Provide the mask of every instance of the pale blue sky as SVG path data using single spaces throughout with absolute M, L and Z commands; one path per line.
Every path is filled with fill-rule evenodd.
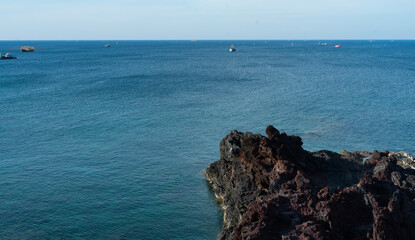
M 0 0 L 0 40 L 109 40 L 188 39 L 355 39 L 415 39 L 415 0 L 303 0 L 144 0 Z

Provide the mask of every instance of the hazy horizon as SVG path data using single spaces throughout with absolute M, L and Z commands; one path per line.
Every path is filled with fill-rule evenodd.
M 69 2 L 61 0 L 39 0 L 35 2 L 30 0 L 17 0 L 2 6 L 0 18 L 2 33 L 0 40 L 138 40 L 326 40 L 375 40 L 394 39 L 411 40 L 415 39 L 415 2 L 408 0 L 396 2 L 381 0 L 334 2 L 327 0 L 305 1 L 307 0 L 278 1 L 264 0 L 260 1 L 238 0 L 154 0 L 150 1 L 140 0 L 122 0 L 118 1 L 100 0 L 74 0 Z
M 28 41 L 100 41 L 104 42 L 113 41 L 415 41 L 415 39 L 377 39 L 368 39 L 370 38 L 365 39 L 360 39 L 23 39 L 19 40 L 15 39 L 5 40 L 0 40 L 0 41 L 4 42 L 11 41 L 21 41 L 19 42 Z

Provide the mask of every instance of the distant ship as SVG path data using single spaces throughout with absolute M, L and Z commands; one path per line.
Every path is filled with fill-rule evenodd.
M 337 48 L 341 48 L 343 46 L 339 45 L 335 45 L 334 47 Z
M 17 58 L 13 56 L 9 53 L 4 54 L 4 55 L 0 53 L 1 58 L 0 59 L 2 60 L 11 59 L 15 59 Z
M 231 45 L 230 50 L 229 48 L 229 52 L 236 52 L 236 49 L 234 45 Z
M 107 47 L 111 47 L 110 44 L 106 44 L 104 47 L 109 48 Z
M 23 46 L 19 49 L 23 52 L 32 52 L 36 49 L 32 46 Z
M 319 45 L 323 46 L 327 46 L 329 44 L 325 43 L 319 43 Z

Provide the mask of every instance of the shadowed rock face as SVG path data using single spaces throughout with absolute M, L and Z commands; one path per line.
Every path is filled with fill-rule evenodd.
M 267 137 L 256 134 L 233 131 L 220 142 L 220 160 L 211 164 L 206 170 L 206 176 L 222 206 L 224 213 L 223 231 L 219 234 L 218 239 L 402 239 L 415 239 L 415 170 L 405 169 L 397 165 L 398 158 L 388 152 L 353 152 L 341 151 L 341 154 L 328 151 L 308 152 L 303 149 L 301 138 L 281 133 L 271 125 L 266 128 Z

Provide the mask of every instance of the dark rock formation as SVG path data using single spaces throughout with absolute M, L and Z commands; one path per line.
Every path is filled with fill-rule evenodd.
M 301 138 L 281 133 L 271 125 L 266 128 L 267 137 L 256 134 L 233 131 L 220 142 L 220 160 L 211 164 L 206 171 L 206 176 L 222 206 L 224 213 L 223 231 L 219 234 L 218 239 L 363 239 L 415 239 L 415 169 L 405 169 L 398 165 L 396 157 L 388 152 L 353 152 L 341 151 L 340 154 L 328 151 L 308 152 L 303 149 Z

